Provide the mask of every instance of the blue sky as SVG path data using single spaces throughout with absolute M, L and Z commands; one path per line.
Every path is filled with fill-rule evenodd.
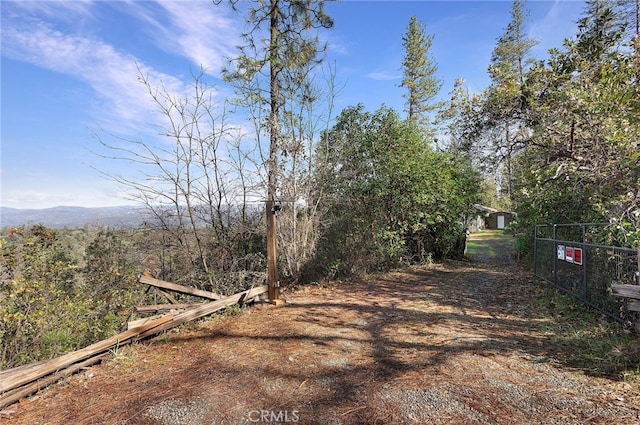
M 89 0 L 61 1 L 19 1 L 1 0 L 1 131 L 0 206 L 21 208 L 43 208 L 61 205 L 104 206 L 130 204 L 121 187 L 97 171 L 127 175 L 127 164 L 99 157 L 100 146 L 91 131 L 102 131 L 128 138 L 150 138 L 148 125 L 156 119 L 151 101 L 138 80 L 139 69 L 153 80 L 178 93 L 184 92 L 201 66 L 206 70 L 207 82 L 216 86 L 218 99 L 231 94 L 230 90 L 218 77 L 226 59 L 236 54 L 242 19 L 223 4 L 215 6 L 210 0 L 188 1 Z M 371 111 L 385 104 L 402 112 L 404 106 L 403 89 L 398 87 L 401 77 L 402 39 L 411 16 L 415 15 L 435 37 L 431 53 L 438 65 L 438 76 L 443 82 L 441 97 L 446 97 L 457 78 L 464 78 L 470 91 L 479 92 L 488 85 L 487 67 L 496 41 L 510 20 L 511 1 L 343 1 L 327 4 L 327 12 L 334 18 L 335 28 L 321 33 L 329 46 L 327 61 L 335 64 L 337 80 L 343 87 L 336 100 L 336 111 L 362 102 Z M 563 39 L 574 35 L 583 7 L 583 1 L 528 1 L 530 36 L 540 41 L 531 54 L 541 60 L 550 47 L 561 47 Z

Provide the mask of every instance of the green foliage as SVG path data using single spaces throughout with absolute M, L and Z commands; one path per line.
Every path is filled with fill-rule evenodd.
M 137 283 L 137 271 L 141 265 L 130 254 L 134 248 L 132 240 L 124 238 L 111 228 L 98 231 L 86 248 L 86 265 L 84 269 L 84 276 L 85 284 L 83 289 L 87 297 L 94 301 L 96 310 L 100 310 L 106 332 L 112 331 L 116 324 L 114 313 L 129 308 L 142 298 L 144 288 Z
M 6 229 L 0 237 L 0 368 L 8 368 L 57 356 L 89 345 L 118 333 L 122 330 L 135 305 L 157 303 L 153 291 L 147 294 L 147 287 L 137 282 L 139 274 L 143 266 L 156 276 L 194 286 L 208 278 L 198 267 L 199 260 L 192 250 L 190 257 L 184 246 L 192 242 L 184 237 L 182 245 L 172 243 L 171 229 L 162 230 L 145 228 L 139 231 L 104 229 L 55 230 L 39 226 Z M 259 218 L 246 216 L 238 219 L 226 228 L 226 238 L 217 243 L 219 235 L 214 229 L 201 227 L 201 236 L 208 248 L 206 255 L 212 270 L 211 278 L 223 289 L 238 292 L 235 288 L 253 284 L 253 280 L 261 279 L 262 274 L 253 272 L 265 270 L 262 252 L 264 240 L 256 231 L 248 230 L 249 225 L 258 225 Z M 193 302 L 189 297 L 176 295 L 178 301 Z
M 529 112 L 532 134 L 526 152 L 517 159 L 515 202 L 522 224 L 581 222 L 610 222 L 621 231 L 622 243 L 638 245 L 638 234 L 640 226 L 640 103 L 639 72 L 640 59 L 637 42 L 629 49 L 618 49 L 617 41 L 621 39 L 621 30 L 613 25 L 613 15 L 605 6 L 593 6 L 587 11 L 595 15 L 582 19 L 577 40 L 567 40 L 564 51 L 555 50 L 547 64 L 539 64 L 528 74 Z
M 232 305 L 234 306 L 230 306 L 226 307 L 224 311 L 226 315 L 231 316 L 236 316 L 240 315 L 244 312 L 243 311 L 242 307 L 237 305 Z
M 511 20 L 504 32 L 499 38 L 493 52 L 489 71 L 494 83 L 492 90 L 501 91 L 504 96 L 501 100 L 513 108 L 517 102 L 520 90 L 518 86 L 524 82 L 524 73 L 532 61 L 528 56 L 530 49 L 536 45 L 537 41 L 527 37 L 527 31 L 525 27 L 527 16 L 523 0 L 514 0 L 511 12 Z
M 74 346 L 74 338 L 63 330 L 66 316 L 60 317 L 60 311 L 73 304 L 75 293 L 74 273 L 77 269 L 77 264 L 63 251 L 59 249 L 59 241 L 57 232 L 41 226 L 34 226 L 29 229 L 12 229 L 8 237 L 2 240 L 2 282 L 0 288 L 0 335 L 2 350 L 0 361 L 0 367 L 12 366 L 13 359 L 20 359 L 21 362 L 39 360 L 40 353 L 46 356 L 61 349 L 65 350 Z M 74 313 L 66 312 L 67 316 Z
M 373 113 L 369 113 L 361 105 L 343 110 L 334 127 L 324 135 L 318 154 L 321 159 L 317 178 L 319 186 L 329 201 L 328 225 L 324 230 L 325 239 L 320 253 L 323 264 L 332 264 L 331 274 L 340 274 L 334 269 L 339 263 L 342 273 L 383 270 L 405 261 L 423 261 L 430 252 L 440 257 L 455 254 L 454 249 L 459 238 L 464 235 L 463 217 L 479 192 L 478 178 L 463 158 L 431 150 L 418 127 L 409 121 L 402 121 L 394 110 L 384 107 Z
M 545 285 L 539 293 L 539 307 L 544 316 L 549 319 L 542 328 L 549 338 L 551 346 L 557 346 L 559 356 L 566 356 L 566 361 L 576 367 L 587 370 L 591 374 L 603 376 L 612 376 L 619 379 L 636 379 L 640 374 L 640 346 L 636 340 L 637 336 L 625 333 L 619 324 L 604 318 L 596 310 L 585 305 L 571 297 L 561 293 L 551 286 Z
M 141 299 L 143 289 L 138 283 L 131 252 L 115 233 L 109 230 L 101 231 L 96 234 L 82 230 L 53 230 L 40 225 L 27 228 L 23 227 L 10 229 L 0 240 L 1 257 L 0 310 L 0 368 L 7 368 L 54 357 L 83 347 L 117 333 L 122 327 L 126 318 L 119 317 L 118 312 L 123 309 L 128 310 Z
M 581 222 L 611 222 L 613 231 L 611 236 L 625 245 L 640 246 L 640 101 L 640 38 L 629 40 L 625 35 L 624 19 L 618 14 L 619 3 L 611 1 L 589 1 L 579 22 L 576 37 L 565 41 L 563 48 L 551 50 L 549 59 L 532 65 L 528 54 L 534 42 L 526 37 L 523 2 L 516 0 L 512 10 L 512 20 L 496 44 L 489 69 L 493 83 L 480 96 L 472 98 L 465 92 L 461 82 L 457 82 L 448 107 L 441 116 L 448 124 L 447 131 L 456 150 L 470 153 L 476 160 L 484 163 L 486 171 L 494 174 L 498 192 L 506 195 L 507 201 L 487 194 L 484 198 L 486 203 L 497 203 L 518 212 L 518 228 L 523 229 L 537 224 Z M 530 232 L 519 237 L 525 255 L 532 241 Z

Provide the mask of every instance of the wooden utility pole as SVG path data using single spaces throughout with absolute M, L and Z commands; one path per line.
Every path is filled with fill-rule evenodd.
M 277 264 L 277 250 L 276 227 L 276 213 L 277 205 L 274 200 L 266 200 L 266 207 L 267 239 L 267 260 L 268 294 L 269 301 L 275 303 L 279 298 L 279 286 Z
M 267 228 L 267 258 L 268 292 L 269 301 L 275 304 L 279 297 L 279 287 L 277 267 L 276 212 L 277 205 L 275 201 L 277 185 L 276 178 L 278 170 L 278 144 L 280 136 L 279 117 L 280 95 L 279 74 L 281 67 L 277 55 L 278 48 L 280 41 L 280 33 L 278 28 L 279 18 L 279 0 L 271 0 L 270 5 L 270 108 L 269 122 L 270 142 L 267 175 L 268 179 L 267 184 L 266 216 Z

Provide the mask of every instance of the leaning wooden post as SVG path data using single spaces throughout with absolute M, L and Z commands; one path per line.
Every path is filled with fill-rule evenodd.
M 268 297 L 270 302 L 275 303 L 279 298 L 279 286 L 277 266 L 277 252 L 276 229 L 276 210 L 277 206 L 275 200 L 267 200 L 266 203 L 267 240 L 267 259 L 268 291 Z

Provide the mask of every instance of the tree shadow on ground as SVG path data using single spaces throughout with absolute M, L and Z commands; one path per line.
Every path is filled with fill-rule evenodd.
M 198 359 L 188 365 L 189 374 L 204 376 L 244 392 L 246 398 L 225 416 L 230 421 L 245 409 L 296 411 L 312 423 L 330 423 L 328 417 L 333 415 L 343 423 L 387 423 L 402 416 L 395 406 L 370 395 L 388 390 L 422 388 L 426 385 L 435 385 L 452 360 L 460 356 L 490 357 L 517 352 L 532 358 L 546 358 L 550 355 L 546 339 L 530 332 L 529 320 L 537 319 L 516 298 L 524 288 L 516 288 L 515 278 L 509 269 L 495 270 L 472 264 L 459 262 L 442 269 L 418 269 L 393 276 L 334 288 L 331 298 L 293 299 L 290 305 L 280 310 L 274 309 L 265 319 L 274 319 L 266 334 L 260 326 L 253 329 L 218 329 L 211 333 L 174 339 L 172 343 L 191 343 L 198 338 L 214 346 L 221 342 L 236 347 L 242 355 L 242 347 L 249 347 L 244 360 L 235 355 Z M 263 361 L 258 361 L 252 356 L 262 356 Z
M 535 308 L 535 281 L 511 262 L 488 256 L 389 273 L 379 278 L 325 287 L 306 287 L 292 294 L 285 308 L 257 307 L 242 316 L 209 322 L 191 331 L 181 332 L 149 348 L 145 358 L 137 358 L 122 375 L 102 384 L 106 399 L 90 398 L 91 408 L 66 412 L 59 423 L 108 423 L 148 425 L 176 423 L 235 424 L 256 422 L 264 412 L 276 415 L 270 419 L 311 424 L 472 423 L 544 423 L 548 417 L 563 418 L 567 411 L 577 419 L 608 418 L 607 413 L 589 411 L 593 399 L 575 396 L 577 385 L 550 367 L 555 352 L 547 337 L 536 330 L 545 318 Z M 620 418 L 629 413 L 627 409 L 610 412 Z M 74 394 L 86 400 L 87 394 L 79 387 Z M 59 411 L 73 400 L 60 400 Z M 98 420 L 96 411 L 108 415 Z M 150 367 L 159 373 L 146 373 Z

